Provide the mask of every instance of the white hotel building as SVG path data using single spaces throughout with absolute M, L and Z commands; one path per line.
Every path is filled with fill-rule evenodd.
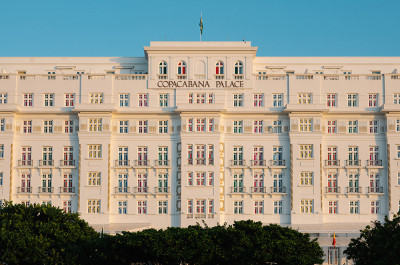
M 149 47 L 144 47 L 145 57 L 87 58 L 0 58 L 0 200 L 11 200 L 17 203 L 46 203 L 77 213 L 98 229 L 112 232 L 150 227 L 187 226 L 204 220 L 208 225 L 247 219 L 290 226 L 318 237 L 327 254 L 332 241 L 330 236 L 336 232 L 338 257 L 344 263 L 342 252 L 351 238 L 357 236 L 358 230 L 370 222 L 398 212 L 400 200 L 400 76 L 397 72 L 400 65 L 399 57 L 256 57 L 257 47 L 252 47 L 250 42 L 151 42 Z

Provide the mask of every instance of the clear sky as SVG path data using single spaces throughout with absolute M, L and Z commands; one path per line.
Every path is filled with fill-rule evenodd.
M 0 23 L 1 27 L 0 44 L 0 56 L 144 56 L 143 47 L 149 45 L 150 41 L 198 41 L 200 13 L 202 12 L 204 27 L 202 41 L 240 41 L 244 38 L 258 48 L 258 56 L 400 56 L 400 0 L 238 0 L 205 0 L 199 1 L 183 0 L 1 0 Z

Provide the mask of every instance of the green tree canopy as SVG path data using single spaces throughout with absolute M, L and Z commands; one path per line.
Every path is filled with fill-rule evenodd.
M 80 246 L 89 239 L 97 236 L 97 233 L 83 220 L 75 213 L 66 213 L 61 209 L 55 207 L 49 206 L 14 204 L 8 202 L 2 208 L 0 205 L 0 263 L 7 264 L 79 264 L 77 261 L 80 253 Z
M 394 216 L 393 220 L 389 220 L 386 216 L 384 223 L 377 221 L 374 222 L 372 227 L 368 226 L 363 230 L 358 238 L 352 239 L 348 247 L 344 253 L 358 265 L 385 265 L 389 264 L 393 265 L 400 264 L 400 216 Z

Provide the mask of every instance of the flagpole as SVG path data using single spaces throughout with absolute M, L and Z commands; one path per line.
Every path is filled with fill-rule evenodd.
M 201 12 L 201 23 L 200 36 L 200 43 L 202 40 L 202 10 Z

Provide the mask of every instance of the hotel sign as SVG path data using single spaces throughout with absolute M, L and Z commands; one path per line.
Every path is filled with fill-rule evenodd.
M 218 81 L 218 80 L 213 82 L 207 81 L 158 81 L 157 84 L 158 88 L 208 88 L 212 87 L 219 88 L 243 88 L 244 86 L 244 81 Z M 215 86 L 210 86 L 213 84 Z

